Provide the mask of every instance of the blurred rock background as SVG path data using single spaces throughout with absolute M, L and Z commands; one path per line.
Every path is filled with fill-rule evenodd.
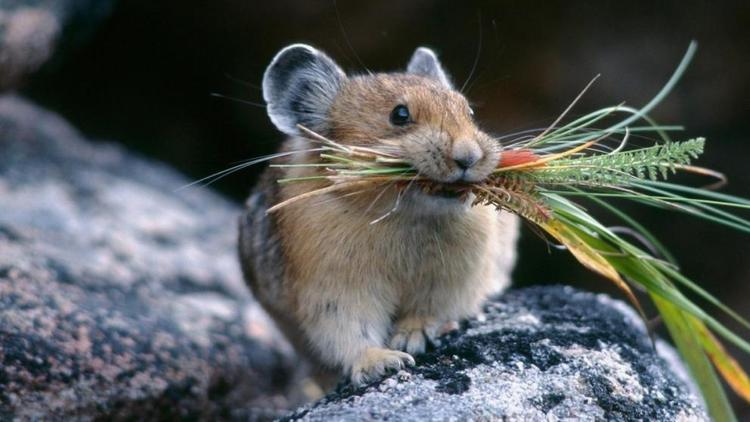
M 2 0 L 0 18 L 2 53 L 30 52 L 27 60 L 12 60 L 0 54 L 0 90 L 14 90 L 59 113 L 91 139 L 114 139 L 143 154 L 168 163 L 196 179 L 225 168 L 234 162 L 272 152 L 280 139 L 262 108 L 210 96 L 213 92 L 257 103 L 262 102 L 258 86 L 265 66 L 277 50 L 291 42 L 308 42 L 325 50 L 349 71 L 401 69 L 417 45 L 435 47 L 459 87 L 468 79 L 467 91 L 480 120 L 489 131 L 499 134 L 548 125 L 596 73 L 603 75 L 576 108 L 579 113 L 623 101 L 635 106 L 644 104 L 666 81 L 691 39 L 699 40 L 698 55 L 676 90 L 652 115 L 661 122 L 686 125 L 685 137 L 706 136 L 710 142 L 701 164 L 723 170 L 731 180 L 725 191 L 750 197 L 750 176 L 746 162 L 750 152 L 749 133 L 750 7 L 746 2 L 671 1 L 659 2 L 564 2 L 472 1 L 460 2 L 415 0 L 409 2 L 303 1 L 277 0 L 272 2 L 171 0 L 158 1 Z M 681 262 L 683 271 L 746 316 L 750 316 L 750 237 L 671 213 L 622 205 L 666 242 Z M 566 283 L 597 291 L 613 291 L 607 283 L 585 271 L 564 253 L 549 250 L 527 230 L 516 276 L 517 284 Z M 261 169 L 256 167 L 214 183 L 214 188 L 240 202 Z M 33 45 L 13 46 L 13 34 L 26 30 L 29 19 L 47 22 Z M 52 16 L 16 15 L 18 9 L 53 3 Z M 750 417 L 748 406 L 740 405 L 741 416 Z M 478 51 L 477 71 L 471 72 Z

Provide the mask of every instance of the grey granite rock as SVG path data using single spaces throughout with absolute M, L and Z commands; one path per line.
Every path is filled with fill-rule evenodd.
M 442 344 L 430 352 L 417 358 L 417 365 L 359 390 L 343 384 L 331 395 L 288 416 L 285 420 L 325 421 L 348 420 L 384 420 L 417 421 L 427 420 L 590 421 L 707 421 L 700 399 L 696 398 L 672 349 L 661 343 L 655 352 L 636 315 L 626 306 L 605 296 L 581 292 L 568 287 L 539 287 L 511 291 L 487 305 L 483 318 L 469 321 L 457 332 L 443 338 Z
M 28 74 L 36 70 L 52 56 L 65 33 L 72 41 L 80 40 L 85 34 L 89 34 L 102 18 L 108 15 L 114 2 L 113 0 L 1 0 L 0 5 L 0 91 L 15 87 Z
M 275 409 L 293 408 L 296 362 L 290 349 L 243 285 L 235 253 L 238 207 L 202 189 L 173 192 L 188 181 L 167 167 L 132 156 L 113 144 L 90 144 L 58 117 L 15 97 L 0 97 L 0 418 L 77 420 L 102 419 L 223 418 L 244 419 L 277 414 Z

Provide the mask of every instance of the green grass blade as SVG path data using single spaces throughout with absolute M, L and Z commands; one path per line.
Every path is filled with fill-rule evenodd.
M 648 114 L 653 109 L 669 94 L 685 72 L 697 49 L 697 42 L 691 41 L 680 63 L 668 81 L 662 88 L 647 104 L 640 108 L 639 112 L 608 128 L 608 130 L 623 128 L 640 119 Z
M 731 406 L 715 371 L 704 352 L 702 347 L 681 310 L 668 301 L 656 295 L 651 295 L 653 300 L 678 350 L 700 390 L 710 416 L 716 422 L 732 422 L 736 420 Z
M 716 307 L 750 330 L 750 323 L 744 318 L 720 301 L 718 299 L 673 268 L 667 265 L 657 263 L 652 264 L 658 267 L 659 271 L 678 283 L 683 285 Z M 635 229 L 651 242 L 658 252 L 662 254 L 674 266 L 676 262 L 664 245 L 651 233 L 637 221 L 615 207 L 595 197 L 588 198 L 620 218 Z M 580 193 L 587 194 L 578 190 L 576 190 Z
M 676 259 L 664 245 L 647 229 L 641 224 L 627 214 L 608 203 L 594 196 L 588 196 L 589 199 L 610 212 L 622 220 L 627 224 L 636 230 L 647 239 L 657 252 L 664 257 L 667 261 L 676 266 L 678 265 Z M 586 193 L 576 189 L 576 191 L 586 195 Z
M 712 317 L 682 294 L 679 290 L 670 283 L 667 277 L 661 270 L 666 267 L 658 265 L 658 261 L 648 260 L 642 258 L 649 255 L 625 241 L 610 231 L 578 207 L 558 195 L 547 194 L 545 197 L 556 216 L 564 222 L 592 247 L 606 254 L 606 259 L 624 276 L 645 288 L 649 293 L 658 295 L 704 322 L 721 336 L 746 352 L 750 353 L 750 344 Z

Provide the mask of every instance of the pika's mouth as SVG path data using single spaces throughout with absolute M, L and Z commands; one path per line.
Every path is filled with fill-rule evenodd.
M 457 199 L 464 195 L 464 193 L 459 192 L 451 190 L 441 190 L 436 192 L 430 193 L 433 196 L 435 196 L 448 199 Z
M 449 199 L 462 199 L 466 197 L 470 191 L 467 185 L 459 183 L 431 183 L 431 184 L 423 186 L 423 191 L 427 194 L 431 196 Z

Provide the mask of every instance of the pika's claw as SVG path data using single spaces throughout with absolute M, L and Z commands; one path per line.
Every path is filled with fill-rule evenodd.
M 460 327 L 458 321 L 453 320 L 451 321 L 445 322 L 439 329 L 437 333 L 438 336 L 441 336 L 450 332 L 458 330 Z
M 441 333 L 440 331 L 441 325 L 431 319 L 412 317 L 401 319 L 395 326 L 395 332 L 390 341 L 389 344 L 393 349 L 402 350 L 412 354 L 417 354 L 425 352 L 428 343 L 433 344 L 437 344 L 437 338 Z
M 354 385 L 362 385 L 370 381 L 380 378 L 389 370 L 397 370 L 401 369 L 406 365 L 411 366 L 415 364 L 414 358 L 410 354 L 394 350 L 373 347 L 366 349 L 359 359 L 352 368 L 351 375 L 351 380 Z

